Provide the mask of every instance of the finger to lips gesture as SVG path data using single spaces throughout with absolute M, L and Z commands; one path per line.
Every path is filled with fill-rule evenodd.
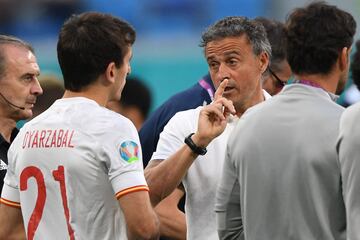
M 216 104 L 217 106 L 219 102 L 222 106 L 221 107 L 222 114 L 224 117 L 225 119 L 230 113 L 232 114 L 236 114 L 236 111 L 231 100 L 229 100 L 223 97 L 223 94 L 227 85 L 229 80 L 226 78 L 221 82 L 214 95 L 214 102 L 211 104 Z
M 228 80 L 224 80 L 220 85 L 215 93 L 214 98 L 214 102 L 204 107 L 203 108 L 200 113 L 198 125 L 198 130 L 199 138 L 204 140 L 204 142 L 208 143 L 212 141 L 212 139 L 216 137 L 221 134 L 224 130 L 227 124 L 227 118 L 231 112 L 231 114 L 235 114 L 236 112 L 234 107 L 231 101 L 222 96 L 225 90 Z M 197 134 L 193 137 L 198 137 Z

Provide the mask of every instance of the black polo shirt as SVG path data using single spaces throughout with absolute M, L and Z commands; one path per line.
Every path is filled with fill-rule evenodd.
M 7 154 L 9 147 L 10 147 L 10 143 L 9 143 L 5 140 L 1 134 L 0 135 L 0 195 L 2 190 L 3 185 L 3 181 L 6 173 L 8 161 Z M 11 134 L 11 138 L 10 141 L 12 142 L 16 136 L 18 132 L 18 129 L 16 128 L 15 127 Z

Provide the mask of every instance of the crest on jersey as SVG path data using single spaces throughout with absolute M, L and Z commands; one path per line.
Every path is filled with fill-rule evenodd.
M 131 163 L 136 161 L 139 160 L 139 148 L 138 144 L 132 141 L 125 141 L 124 143 L 123 141 L 120 147 L 120 154 L 121 156 L 126 162 Z

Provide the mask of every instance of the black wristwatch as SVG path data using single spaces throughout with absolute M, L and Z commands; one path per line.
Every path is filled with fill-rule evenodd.
M 189 146 L 190 149 L 196 154 L 201 155 L 205 155 L 207 153 L 207 149 L 202 147 L 197 146 L 193 141 L 192 142 L 191 136 L 195 134 L 193 133 L 190 134 L 190 135 L 186 137 L 184 141 L 187 146 Z

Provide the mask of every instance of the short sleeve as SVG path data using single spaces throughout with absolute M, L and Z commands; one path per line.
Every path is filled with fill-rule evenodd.
M 3 188 L 0 202 L 9 206 L 14 207 L 20 207 L 20 197 L 18 179 L 16 178 L 15 171 L 15 167 L 16 155 L 14 151 L 15 148 L 16 150 L 16 140 L 11 146 L 8 153 L 8 167 L 7 172 L 5 176 Z
M 172 155 L 184 144 L 184 140 L 186 136 L 187 136 L 191 133 L 196 131 L 197 127 L 198 118 L 201 106 L 198 108 L 180 112 L 174 115 L 167 124 L 164 128 L 163 132 L 160 135 L 156 150 L 152 156 L 151 160 L 163 160 L 168 158 Z
M 140 141 L 135 126 L 127 119 L 122 119 L 121 124 L 117 124 L 115 128 L 107 132 L 103 137 L 103 144 L 102 151 L 106 161 L 106 164 L 110 182 L 112 186 L 117 199 L 126 194 L 138 191 L 148 191 L 148 187 L 144 176 Z

